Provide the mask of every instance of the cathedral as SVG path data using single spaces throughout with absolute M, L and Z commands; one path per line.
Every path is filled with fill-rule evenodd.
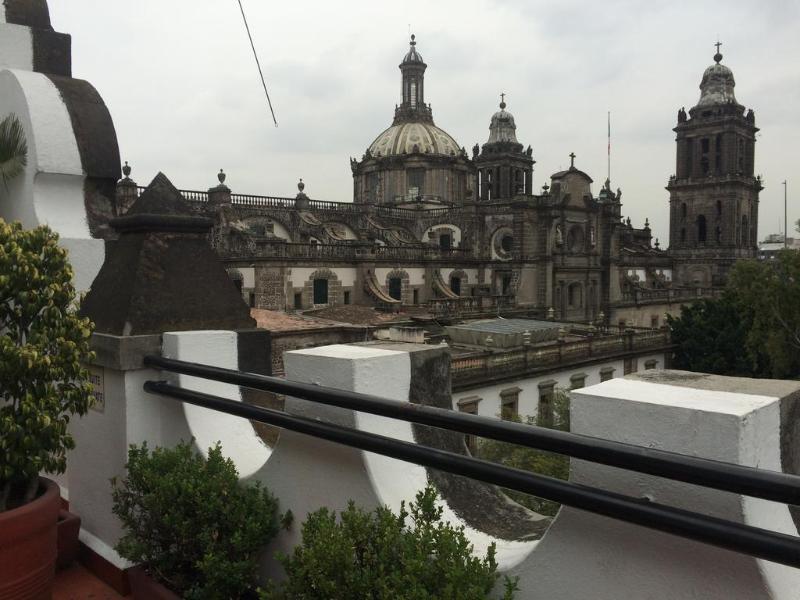
M 487 140 L 468 150 L 435 124 L 433 112 L 425 97 L 426 64 L 413 36 L 399 66 L 402 92 L 389 127 L 376 136 L 359 159 L 350 158 L 353 181 L 352 203 L 310 199 L 301 180 L 296 198 L 232 194 L 221 172 L 219 185 L 204 193 L 184 193 L 190 208 L 216 220 L 212 242 L 246 300 L 254 307 L 278 310 L 300 310 L 354 303 L 389 310 L 425 309 L 437 316 L 468 316 L 515 309 L 544 318 L 609 325 L 655 327 L 664 325 L 664 315 L 697 298 L 716 294 L 735 259 L 755 257 L 760 178 L 754 176 L 755 114 L 735 100 L 733 72 L 722 63 L 719 47 L 700 84 L 700 98 L 694 107 L 677 111 L 675 174 L 669 177 L 670 235 L 668 250 L 654 241 L 647 221 L 641 229 L 622 217 L 622 192 L 607 181 L 594 193 L 592 177 L 577 166 L 574 152 L 567 170 L 554 173 L 540 191 L 532 188 L 534 161 L 532 147 L 517 139 L 515 120 L 503 98 L 490 120 Z M 141 191 L 127 175 L 118 186 L 118 207 L 129 206 Z

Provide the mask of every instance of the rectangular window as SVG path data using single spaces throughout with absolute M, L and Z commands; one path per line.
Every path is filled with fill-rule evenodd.
M 515 420 L 519 415 L 519 394 L 522 390 L 518 387 L 504 389 L 500 392 L 501 406 L 501 418 L 505 420 Z
M 294 300 L 294 308 L 295 310 L 299 310 L 303 308 L 302 295 L 301 291 L 294 294 L 293 302 Z
M 659 319 L 658 315 L 651 315 L 651 328 L 655 328 L 654 329 L 659 327 Z
M 613 378 L 615 369 L 612 367 L 605 367 L 600 369 L 600 381 L 602 382 L 607 381 Z
M 459 412 L 476 415 L 478 414 L 478 405 L 482 398 L 475 396 L 470 396 L 458 400 L 457 404 Z M 467 434 L 465 437 L 465 443 L 470 453 L 475 454 L 477 450 L 477 437 L 473 435 Z
M 418 306 L 419 302 L 419 290 L 417 289 L 413 289 L 412 293 L 413 299 L 413 304 Z
M 545 427 L 552 427 L 554 419 L 553 403 L 556 381 L 552 380 L 542 382 L 538 384 L 539 396 L 537 421 L 537 425 Z
M 638 370 L 638 358 L 628 358 L 624 360 L 624 373 L 625 375 L 639 371 Z
M 585 386 L 586 379 L 587 375 L 584 373 L 579 373 L 571 376 L 570 379 L 570 389 L 574 390 L 579 389 Z
M 351 302 L 351 292 L 349 291 L 344 291 L 343 294 L 343 303 L 348 306 Z
M 407 177 L 409 194 L 412 199 L 419 195 L 419 196 L 424 195 L 425 169 L 421 168 L 411 168 L 407 170 Z
M 657 367 L 658 361 L 654 359 L 646 360 L 644 364 L 645 370 L 649 370 L 656 369 Z

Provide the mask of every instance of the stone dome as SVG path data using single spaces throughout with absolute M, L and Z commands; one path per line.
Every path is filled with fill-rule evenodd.
M 715 64 L 710 66 L 705 70 L 702 80 L 700 84 L 701 96 L 696 106 L 701 107 L 729 104 L 738 104 L 734 94 L 735 80 L 732 72 L 727 66 L 720 64 L 718 60 Z M 723 58 L 720 54 L 716 54 L 715 60 Z
M 499 111 L 495 112 L 491 119 L 490 130 L 490 135 L 487 143 L 507 142 L 518 143 L 515 132 L 516 128 L 515 121 L 513 115 L 505 110 L 506 102 L 501 102 Z
M 401 64 L 418 63 L 424 64 L 423 59 L 416 49 L 415 35 L 411 34 L 410 47 Z
M 445 156 L 452 156 L 460 154 L 460 147 L 454 139 L 447 133 L 431 123 L 423 122 L 405 122 L 394 124 L 379 135 L 369 147 L 369 151 L 374 157 L 383 156 L 394 156 L 418 152 L 422 154 L 427 154 Z

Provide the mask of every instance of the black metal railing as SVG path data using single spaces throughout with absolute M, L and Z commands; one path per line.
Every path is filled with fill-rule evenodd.
M 242 403 L 181 388 L 165 382 L 147 381 L 144 386 L 146 391 L 204 407 L 425 466 L 472 478 L 557 502 L 586 511 L 794 567 L 800 567 L 800 538 L 697 513 L 508 467 L 471 457 Z M 576 458 L 711 488 L 789 504 L 800 504 L 800 477 L 559 431 L 403 402 L 362 394 L 155 356 L 145 357 L 146 366 L 164 370 L 291 396 L 325 404 L 489 438 L 571 456 Z

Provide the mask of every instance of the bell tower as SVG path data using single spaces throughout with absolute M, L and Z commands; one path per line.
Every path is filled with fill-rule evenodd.
M 670 252 L 676 259 L 678 278 L 683 285 L 702 287 L 724 286 L 728 270 L 737 259 L 755 257 L 757 253 L 758 199 L 762 187 L 760 178 L 754 176 L 754 153 L 757 129 L 753 110 L 738 103 L 734 94 L 735 80 L 731 70 L 723 64 L 718 42 L 713 64 L 705 70 L 700 85 L 701 95 L 698 103 L 687 112 L 682 107 L 678 112 L 676 132 L 676 169 L 667 186 L 670 196 Z

